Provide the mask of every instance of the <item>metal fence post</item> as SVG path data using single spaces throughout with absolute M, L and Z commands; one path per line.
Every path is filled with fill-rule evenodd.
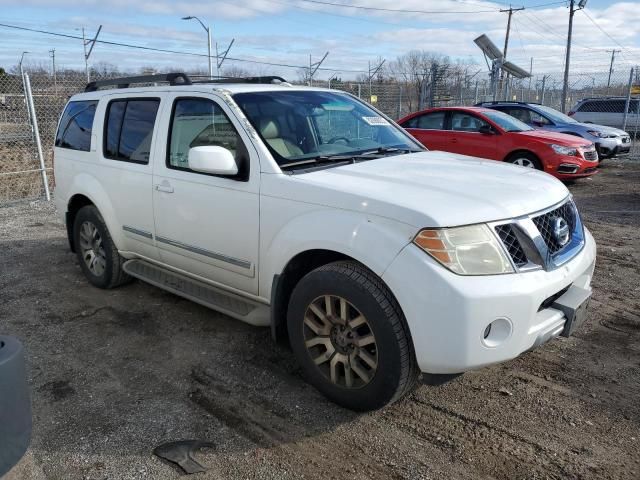
M 26 94 L 28 98 L 28 103 L 37 147 L 43 184 L 47 202 L 51 200 L 48 182 L 41 142 L 38 126 L 36 113 L 33 98 L 29 75 L 25 71 L 25 80 Z
M 627 89 L 625 105 L 624 114 L 623 119 L 622 130 L 626 130 L 626 127 L 630 102 L 631 93 L 633 82 L 634 72 L 634 68 L 631 68 L 629 78 Z

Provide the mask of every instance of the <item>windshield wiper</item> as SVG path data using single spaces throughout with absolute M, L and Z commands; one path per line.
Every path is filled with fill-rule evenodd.
M 291 168 L 295 167 L 328 162 L 332 163 L 337 162 L 347 162 L 354 163 L 358 160 L 369 160 L 382 157 L 388 154 L 401 154 L 419 152 L 423 150 L 416 150 L 408 148 L 384 147 L 380 147 L 374 150 L 350 154 L 320 155 L 313 157 L 290 162 L 280 165 L 281 168 Z
M 353 155 L 320 155 L 313 157 L 290 162 L 280 165 L 281 168 L 288 168 L 307 165 L 316 163 L 331 162 L 343 162 L 348 161 L 353 163 L 355 161 Z
M 377 149 L 360 153 L 353 156 L 356 158 L 363 158 L 375 156 L 384 156 L 387 154 L 399 154 L 414 153 L 422 151 L 422 150 L 411 149 L 409 148 L 385 147 L 380 147 Z

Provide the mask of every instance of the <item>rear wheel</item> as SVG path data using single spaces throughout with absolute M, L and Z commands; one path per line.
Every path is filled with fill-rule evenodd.
M 114 288 L 131 280 L 130 276 L 125 273 L 122 267 L 124 260 L 119 254 L 103 219 L 97 208 L 91 204 L 78 210 L 74 223 L 74 243 L 81 268 L 86 277 L 94 286 L 105 289 Z
M 527 168 L 542 170 L 542 166 L 538 158 L 534 155 L 530 153 L 526 152 L 517 152 L 510 156 L 506 161 L 509 163 Z
M 310 383 L 331 400 L 347 408 L 363 411 L 376 409 L 395 401 L 412 389 L 419 374 L 407 325 L 399 306 L 388 289 L 376 275 L 355 262 L 343 261 L 326 265 L 311 272 L 301 279 L 292 294 L 289 305 L 287 322 L 291 346 Z

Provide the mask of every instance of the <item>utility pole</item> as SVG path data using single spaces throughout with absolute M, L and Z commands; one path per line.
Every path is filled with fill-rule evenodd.
M 85 71 L 88 84 L 90 81 L 90 74 L 88 64 L 88 60 L 96 43 L 97 39 L 102 28 L 102 25 L 100 25 L 93 40 L 86 40 L 85 32 L 85 28 L 82 26 L 82 33 L 84 54 L 85 64 Z M 87 49 L 87 45 L 91 45 L 88 52 Z
M 621 50 L 612 49 L 611 52 L 612 53 L 610 67 L 608 77 L 607 88 L 611 87 L 610 86 L 611 77 L 613 72 L 613 68 L 615 56 L 615 54 L 621 52 Z
M 217 75 L 219 78 L 220 74 L 220 70 L 225 59 L 226 59 L 229 52 L 235 40 L 233 37 L 227 49 L 223 52 L 225 53 L 220 54 L 218 50 L 218 44 L 217 41 L 215 45 L 216 51 L 216 57 Z
M 312 57 L 310 53 L 309 57 L 309 86 L 312 86 L 313 77 L 324 61 L 327 57 L 329 53 L 327 51 L 320 61 L 313 63 L 312 62 Z
M 531 99 L 531 88 L 532 80 L 533 62 L 533 57 L 531 57 L 530 62 L 530 68 L 529 75 L 530 73 L 529 81 L 528 92 L 529 102 Z
M 566 104 L 568 93 L 568 82 L 570 63 L 570 57 L 572 36 L 573 18 L 576 11 L 584 8 L 588 0 L 579 0 L 578 7 L 575 6 L 575 0 L 570 0 L 570 11 L 568 29 L 566 52 L 564 76 L 561 103 L 561 110 L 564 114 L 566 110 Z
M 506 61 L 507 57 L 508 46 L 510 34 L 511 22 L 513 13 L 519 11 L 525 10 L 525 7 L 515 8 L 510 7 L 509 9 L 501 9 L 500 12 L 504 13 L 508 13 L 508 19 L 503 52 L 503 61 Z M 502 91 L 505 73 L 502 69 L 500 77 L 500 91 Z
M 372 79 L 381 68 L 385 62 L 387 60 L 383 59 L 382 59 L 381 63 L 372 70 L 371 63 L 369 60 L 368 66 L 368 70 L 369 76 L 368 75 L 369 91 L 369 100 L 371 103 L 372 89 Z
M 57 78 L 56 74 L 55 55 L 55 49 L 53 49 L 49 51 L 49 52 L 52 59 L 52 72 L 54 84 L 54 93 L 57 93 Z
M 86 28 L 82 27 L 82 31 L 83 49 L 84 53 L 83 54 L 85 62 L 85 70 L 87 82 L 88 83 L 90 82 L 90 78 L 88 66 L 87 45 L 87 43 L 85 33 L 85 29 Z

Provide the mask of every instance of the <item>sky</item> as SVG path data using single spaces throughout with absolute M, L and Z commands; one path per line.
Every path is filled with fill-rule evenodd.
M 296 66 L 309 65 L 310 54 L 313 63 L 329 52 L 317 78 L 326 78 L 335 74 L 344 79 L 352 79 L 380 57 L 388 62 L 413 49 L 435 52 L 462 61 L 475 63 L 481 75 L 487 75 L 484 58 L 472 39 L 485 32 L 502 50 L 508 15 L 498 10 L 509 8 L 509 3 L 478 0 L 323 0 L 188 0 L 23 0 L 19 2 L 0 0 L 0 24 L 10 25 L 79 36 L 84 26 L 89 37 L 102 25 L 101 40 L 206 55 L 206 32 L 195 20 L 185 21 L 180 18 L 192 14 L 211 26 L 214 40 L 222 51 L 235 38 L 229 57 L 236 59 L 291 65 L 292 68 L 237 61 L 226 61 L 225 66 L 238 66 L 259 74 L 274 74 L 297 78 Z M 630 66 L 640 63 L 640 3 L 627 1 L 589 0 L 585 9 L 575 13 L 571 66 L 574 77 L 589 82 L 609 70 L 612 49 L 617 50 L 614 76 L 627 79 Z M 522 0 L 511 4 L 514 8 L 524 6 L 525 10 L 513 13 L 508 59 L 529 71 L 532 57 L 534 76 L 549 74 L 560 78 L 563 67 L 569 10 L 566 2 L 558 0 Z M 50 65 L 49 49 L 55 49 L 57 67 L 84 68 L 81 40 L 58 37 L 0 26 L 0 66 L 8 69 L 17 64 L 23 51 L 29 51 L 24 60 L 26 65 Z M 143 67 L 207 68 L 207 57 L 146 51 L 105 44 L 96 44 L 89 63 L 108 62 L 126 70 L 137 70 Z M 339 4 L 370 8 L 349 8 Z

